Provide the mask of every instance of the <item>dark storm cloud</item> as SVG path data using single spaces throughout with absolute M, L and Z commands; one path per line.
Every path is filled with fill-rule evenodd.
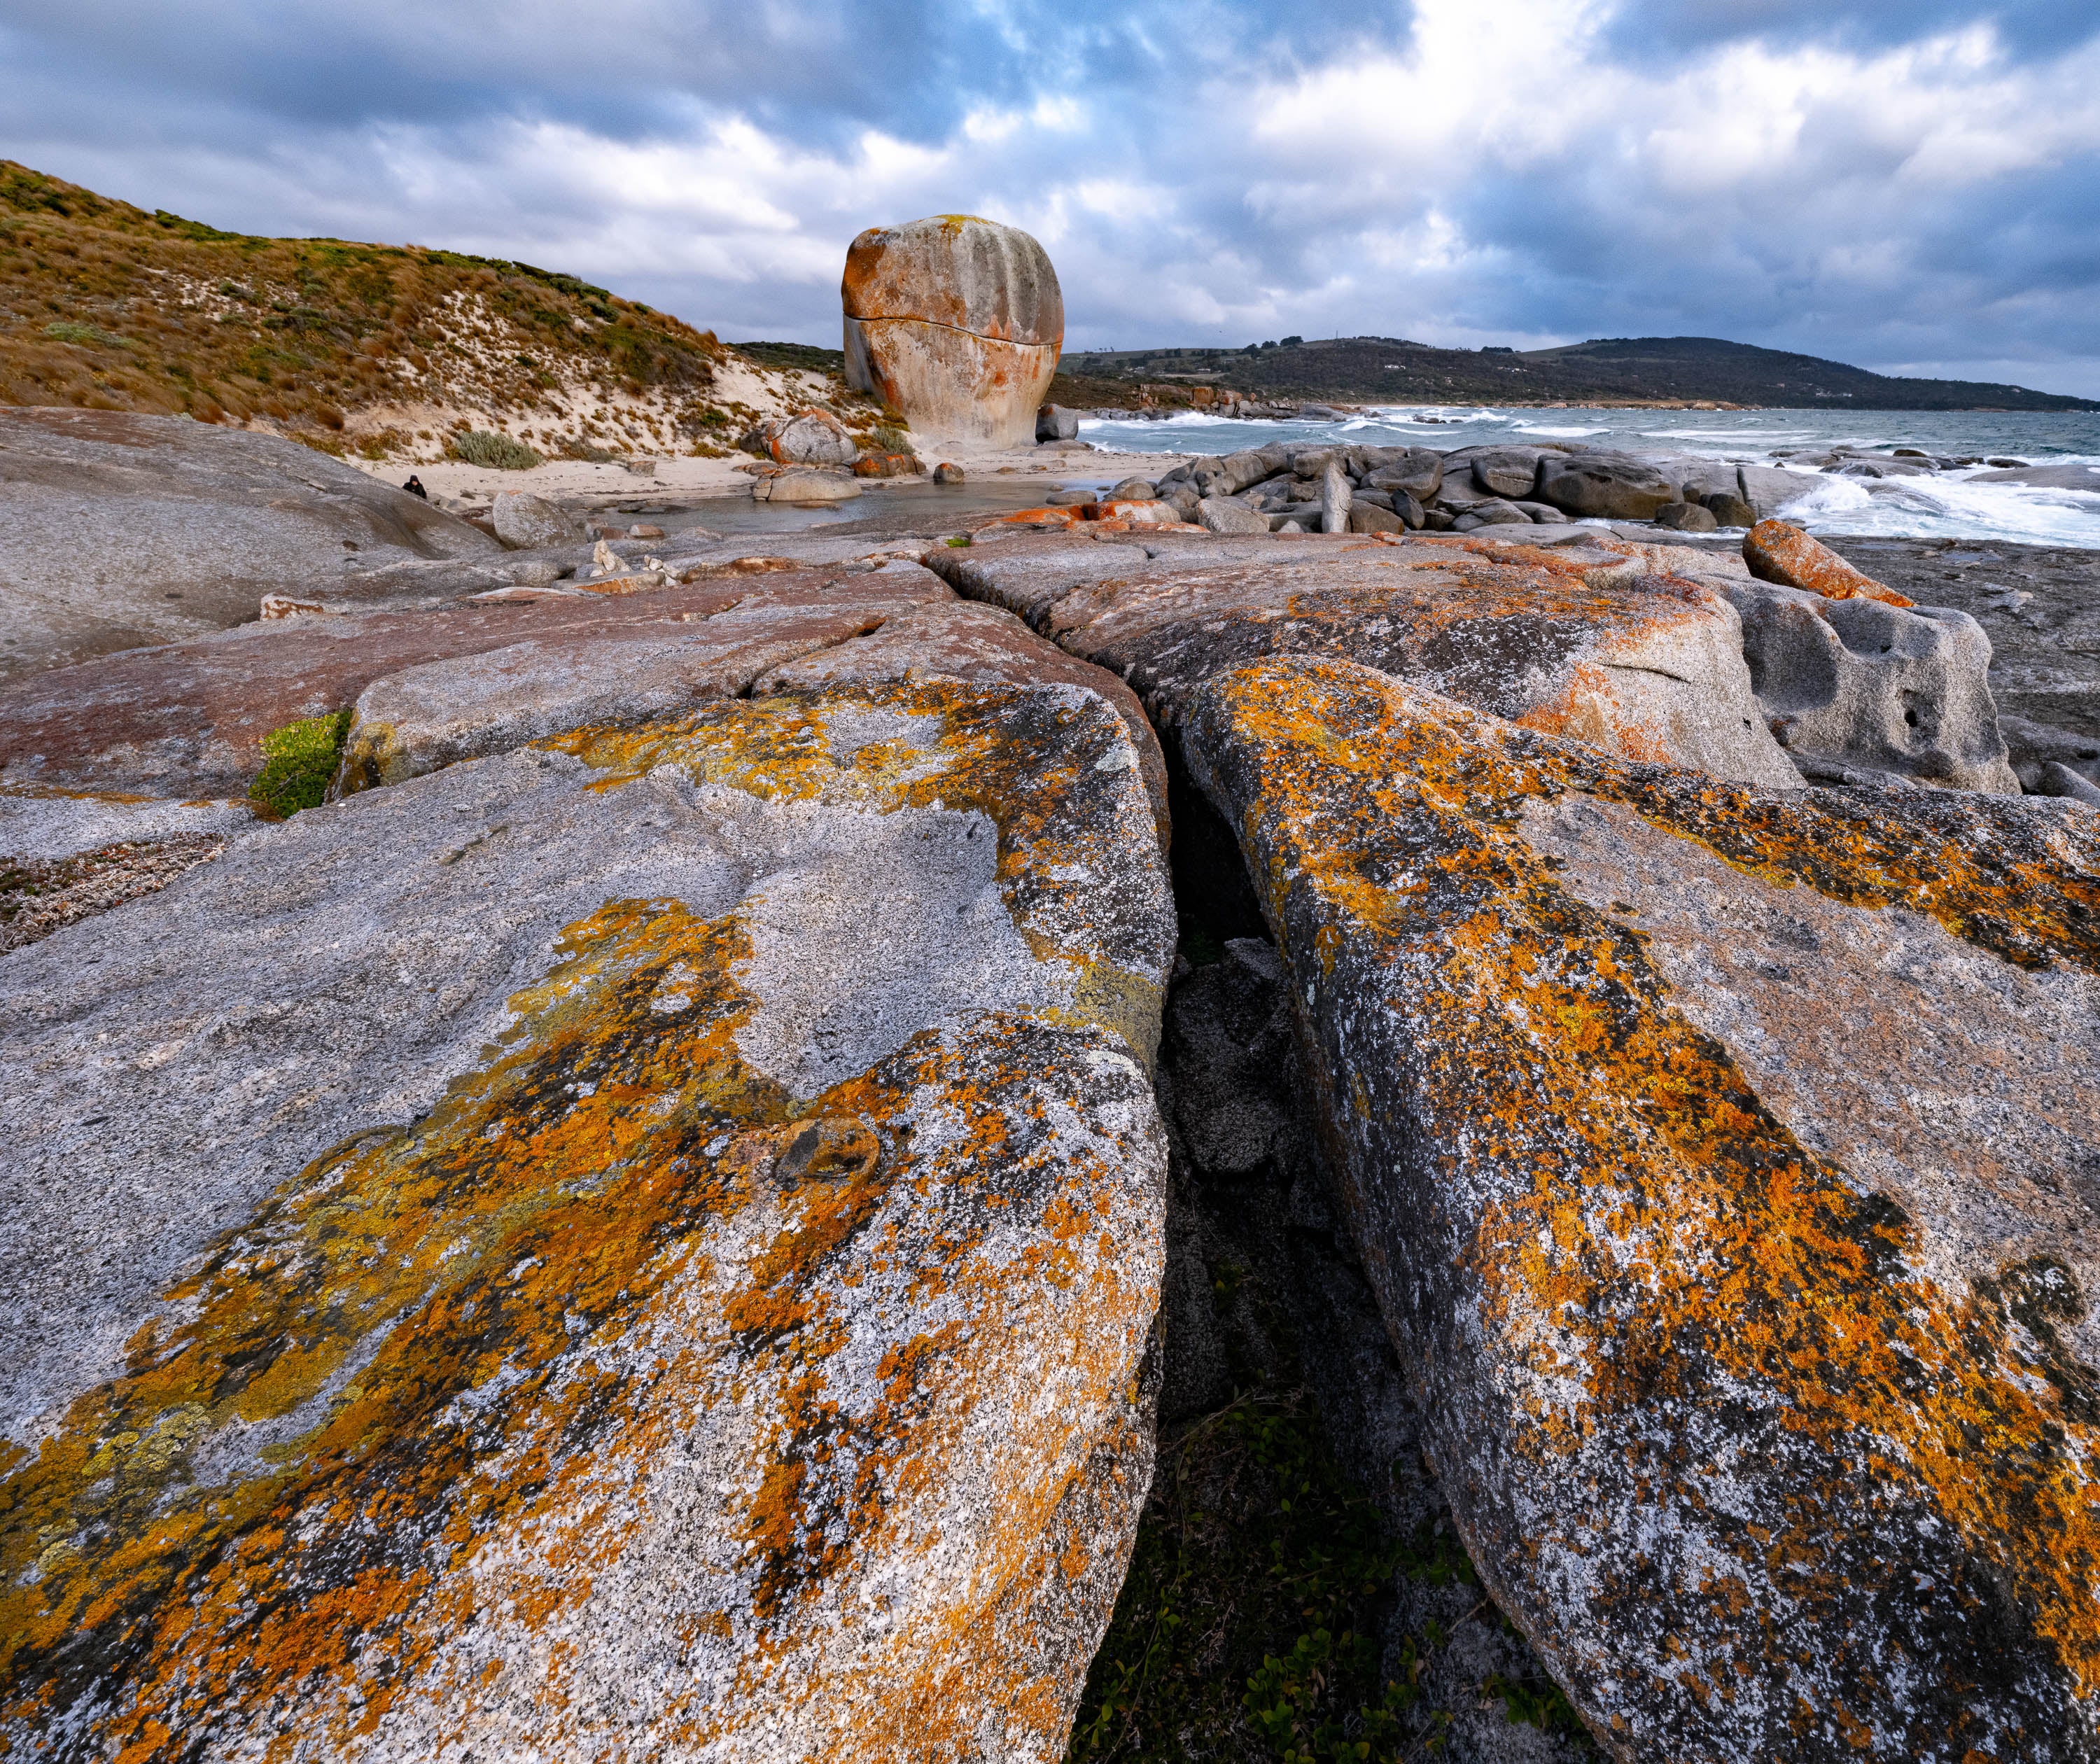
M 1728 336 L 1879 364 L 2027 361 L 2029 381 L 2100 391 L 2100 13 L 2085 3 L 1929 0 L 1840 6 L 1785 0 L 1447 0 L 1285 7 L 1211 0 L 1171 4 L 670 0 L 337 5 L 84 0 L 64 8 L 0 4 L 0 151 L 130 200 L 250 230 L 421 240 L 568 267 L 735 335 L 831 338 L 844 244 L 870 223 L 964 207 L 1036 230 L 1060 266 L 1074 345 L 1360 331 L 1468 344 L 1674 332 Z

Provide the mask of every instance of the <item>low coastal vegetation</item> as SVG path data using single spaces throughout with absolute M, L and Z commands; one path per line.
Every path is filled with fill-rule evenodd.
M 1294 336 L 1233 349 L 1190 347 L 1066 353 L 1051 399 L 1072 407 L 1202 406 L 1229 390 L 1255 400 L 1330 399 L 1356 403 L 1776 408 L 1899 410 L 2076 411 L 2100 409 L 2095 402 L 2006 385 L 1886 377 L 1835 361 L 1706 337 L 1603 339 L 1539 351 L 1443 349 L 1401 338 L 1369 336 L 1312 340 Z
M 711 333 L 571 276 L 522 263 L 426 248 L 248 236 L 110 199 L 11 161 L 0 161 L 0 403 L 134 411 L 274 430 L 337 456 L 426 461 L 470 456 L 472 434 L 496 434 L 545 454 L 714 452 L 774 403 L 795 377 L 735 356 Z

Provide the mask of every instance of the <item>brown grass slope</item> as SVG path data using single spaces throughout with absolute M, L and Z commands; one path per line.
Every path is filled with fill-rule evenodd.
M 548 454 L 713 450 L 742 427 L 741 367 L 712 333 L 570 276 L 522 264 L 421 248 L 240 235 L 113 200 L 0 160 L 0 403 L 190 414 L 201 420 L 275 429 L 333 452 L 414 460 L 441 457 L 449 438 L 468 428 L 504 431 Z

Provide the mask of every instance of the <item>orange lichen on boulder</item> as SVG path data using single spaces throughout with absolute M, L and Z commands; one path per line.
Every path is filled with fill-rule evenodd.
M 1121 501 L 1027 509 L 983 521 L 975 531 L 994 535 L 1008 529 L 1037 531 L 1077 531 L 1091 528 L 1105 533 L 1153 530 L 1203 534 L 1207 530 L 1181 520 L 1171 505 L 1156 501 Z
M 1784 785 L 1798 778 L 1759 714 L 1742 655 L 1740 620 L 1723 596 L 1702 583 L 1658 572 L 1630 547 L 1502 545 L 1469 539 L 1440 541 L 1251 537 L 1142 549 L 1036 537 L 928 554 L 927 563 L 962 593 L 1009 607 L 1069 650 L 1127 680 L 1162 728 L 1179 724 L 1186 697 L 1205 679 L 1266 656 L 1290 654 L 1341 657 L 1434 687 L 1496 713 L 1635 757 L 1695 765 L 1723 776 Z
M 2100 1735 L 2100 1400 L 2085 1297 L 2097 1270 L 2071 1192 L 2096 1152 L 2089 1100 L 2100 1063 L 2100 833 L 2015 801 L 1912 792 L 1757 792 L 1536 734 L 1345 662 L 1275 661 L 1215 678 L 1194 696 L 1183 739 L 1193 774 L 1238 828 L 1287 967 L 1357 1241 L 1416 1389 L 1441 1481 L 1483 1577 L 1616 1757 L 2002 1759 L 2087 1756 Z M 1943 974 L 1947 995 L 1905 990 L 1900 1053 L 1877 1030 L 1829 1045 L 1742 983 L 1719 978 L 1754 911 L 1771 924 L 1802 989 L 1867 933 L 1892 940 L 1897 971 Z M 1958 1153 L 1969 1117 L 2001 1119 L 1996 1071 L 2051 1069 L 2071 1094 L 2004 1117 L 2030 1166 L 1972 1197 Z M 1908 1061 L 1938 1061 L 1986 1021 L 2001 1040 L 1974 1055 L 1974 1088 L 1933 1103 L 1891 1148 L 1873 1122 L 1918 1088 Z M 1890 980 L 1877 966 L 1845 986 L 1871 1000 Z M 1987 1017 L 1964 994 L 2003 995 Z
M 356 924 L 398 1003 L 384 1057 L 346 1065 L 355 1017 L 313 1047 L 298 1039 L 299 977 L 244 1007 L 277 1023 L 281 1067 L 210 1087 L 136 983 L 104 1047 L 151 1140 L 137 1155 L 186 1180 L 192 1206 L 166 1218 L 183 1269 L 132 1302 L 93 1268 L 55 1278 L 43 1313 L 121 1343 L 109 1375 L 44 1385 L 42 1431 L 0 1451 L 0 1747 L 148 1758 L 180 1744 L 197 1755 L 750 1758 L 1058 1758 L 1151 1475 L 1145 1352 L 1162 1274 L 1165 1146 L 1143 1067 L 1174 930 L 1146 804 L 1122 723 L 1090 692 L 933 686 L 729 703 L 647 734 L 610 730 L 421 778 L 255 838 L 205 893 L 132 909 L 138 937 L 219 943 L 266 990 L 281 951 Z M 543 972 L 499 999 L 495 1035 L 416 1110 L 419 1051 L 462 999 L 448 944 L 479 928 L 505 835 L 549 887 L 608 845 L 676 892 L 615 897 L 562 925 Z M 220 1232 L 234 1162 L 188 1150 L 241 1109 L 255 1141 L 320 1091 L 349 1092 L 364 1124 L 284 1174 Z M 126 1143 L 71 1129 L 55 1180 L 103 1185 Z M 81 1003 L 56 1022 L 27 1012 L 23 1070 L 55 1069 L 39 1035 L 69 1034 Z M 37 995 L 67 981 L 50 964 L 10 970 Z
M 1743 541 L 1743 557 L 1752 573 L 1762 580 L 1812 593 L 1828 599 L 1871 598 L 1898 607 L 1910 607 L 1917 603 L 1869 577 L 1798 527 L 1777 518 L 1767 518 L 1752 527 Z

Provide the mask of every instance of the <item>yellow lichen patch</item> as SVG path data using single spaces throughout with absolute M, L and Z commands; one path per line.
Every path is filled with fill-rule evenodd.
M 1463 1522 L 1501 1564 L 1507 1601 L 1599 1726 L 1702 1755 L 1758 1756 L 1756 1724 L 1790 1708 L 1804 1744 L 1877 1730 L 1876 1756 L 2009 1756 L 2018 1735 L 2093 1727 L 2100 1677 L 2100 1401 L 2052 1330 L 2080 1303 L 2058 1268 L 2026 1263 L 1956 1295 L 1916 1272 L 1917 1234 L 1900 1211 L 1799 1144 L 1761 1100 L 1725 1046 L 1684 1020 L 1635 933 L 1568 893 L 1518 830 L 1521 803 L 1572 790 L 1613 800 L 1744 868 L 1866 908 L 1904 906 L 2014 962 L 2100 968 L 2100 880 L 2034 817 L 1990 799 L 1758 793 L 1542 739 L 1357 667 L 1299 662 L 1251 668 L 1215 683 L 1193 713 L 1192 737 L 1239 816 L 1252 870 L 1312 1012 L 1361 1217 L 1392 1222 L 1369 1257 L 1394 1315 L 1423 1320 L 1415 1343 L 1440 1404 L 1439 1465 Z
M 562 962 L 543 986 L 518 997 L 510 1050 L 453 1089 L 417 1131 L 367 1135 L 316 1161 L 166 1299 L 174 1324 L 148 1326 L 130 1344 L 128 1375 L 80 1399 L 60 1431 L 0 1488 L 0 1658 L 11 1722 L 68 1687 L 70 1647 L 86 1634 L 136 1663 L 126 1674 L 139 1722 L 173 1713 L 161 1701 L 351 1673 L 351 1656 L 399 1622 L 428 1590 L 426 1563 L 376 1560 L 339 1610 L 287 1609 L 270 1591 L 288 1572 L 286 1527 L 364 1509 L 373 1516 L 501 1507 L 516 1493 L 499 1482 L 475 1488 L 472 1440 L 433 1426 L 439 1410 L 485 1387 L 544 1380 L 562 1360 L 574 1318 L 596 1321 L 636 1305 L 677 1265 L 658 1250 L 721 1202 L 720 1187 L 695 1148 L 725 1123 L 783 1114 L 785 1099 L 737 1059 L 732 1033 L 748 1007 L 726 976 L 742 946 L 734 922 L 696 923 L 677 903 L 615 902 L 567 933 Z M 668 1019 L 647 1006 L 663 972 L 682 964 L 695 1006 Z M 576 1414 L 618 1396 L 582 1376 L 554 1402 Z M 223 1479 L 197 1480 L 195 1448 L 208 1433 L 227 1444 Z M 240 1448 L 240 1427 L 273 1424 L 268 1462 Z M 30 1583 L 23 1576 L 58 1538 L 76 1554 Z
M 738 1038 L 758 1007 L 740 984 L 752 952 L 743 910 L 703 921 L 677 900 L 620 900 L 567 928 L 545 979 L 510 998 L 513 1026 L 422 1119 L 355 1136 L 313 1161 L 173 1287 L 130 1343 L 126 1374 L 82 1396 L 35 1457 L 15 1456 L 0 1484 L 0 1737 L 37 1745 L 67 1722 L 109 1755 L 154 1757 L 170 1742 L 342 1756 L 382 1742 L 430 1756 L 461 1733 L 502 1731 L 546 1755 L 667 1755 L 761 1729 L 820 1730 L 831 1709 L 862 1712 L 894 1680 L 968 1685 L 983 1706 L 1047 1710 L 1030 1755 L 1055 1751 L 1083 1666 L 1004 1643 L 987 1613 L 1067 1544 L 1041 1535 L 1089 1453 L 1121 1435 L 1158 1290 L 1161 1158 L 1140 1074 L 1104 1031 L 1000 1013 L 923 1028 L 868 1069 L 800 1105 L 743 1059 Z M 739 790 L 870 809 L 982 805 L 999 824 L 1010 897 L 1054 930 L 1057 903 L 1108 874 L 1092 768 L 1127 739 L 1091 695 L 952 690 L 765 701 L 666 727 L 564 738 L 619 783 L 664 763 Z M 922 1600 L 893 1635 L 870 1633 L 859 1573 Z M 1065 803 L 1023 800 L 1016 743 L 1070 774 Z M 674 1675 L 603 1663 L 682 1648 Z M 1075 911 L 1064 946 L 1094 959 Z
M 1071 972 L 1070 1021 L 1105 1025 L 1149 1061 L 1156 1049 L 1159 977 L 1171 952 L 1141 950 L 1113 933 L 1095 893 L 1101 876 L 1131 866 L 1130 840 L 1151 836 L 1115 805 L 1142 800 L 1127 734 L 1114 712 L 1091 692 L 1003 688 L 938 681 L 846 693 L 796 693 L 708 706 L 687 717 L 625 729 L 583 729 L 542 743 L 578 757 L 602 774 L 597 788 L 621 788 L 661 765 L 676 768 L 697 785 L 721 784 L 761 798 L 852 804 L 883 814 L 904 808 L 982 813 L 998 827 L 997 876 L 1017 928 L 1037 959 L 1064 964 Z M 871 711 L 893 721 L 870 725 L 862 721 Z

